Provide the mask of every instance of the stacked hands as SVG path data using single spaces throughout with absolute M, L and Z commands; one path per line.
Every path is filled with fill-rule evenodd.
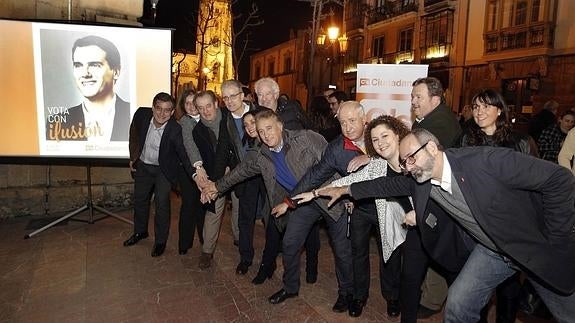
M 297 205 L 307 203 L 319 197 L 325 197 L 329 198 L 328 207 L 330 207 L 343 196 L 348 194 L 349 186 L 337 187 L 329 185 L 318 189 L 298 194 L 291 198 Z M 201 176 L 197 171 L 197 175 L 194 180 L 201 192 L 201 203 L 209 203 L 218 198 L 219 192 L 214 182 L 208 179 L 204 170 Z M 285 214 L 290 207 L 287 202 L 283 202 L 272 208 L 271 213 L 276 218 Z M 404 224 L 408 226 L 416 226 L 416 221 L 415 212 L 413 210 L 405 214 Z M 347 202 L 345 206 L 350 214 L 353 210 L 353 202 Z

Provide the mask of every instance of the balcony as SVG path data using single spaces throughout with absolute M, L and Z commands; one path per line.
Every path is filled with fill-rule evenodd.
M 394 2 L 385 2 L 383 6 L 377 7 L 368 11 L 368 24 L 372 24 L 399 16 L 406 13 L 411 12 L 417 12 L 418 8 L 417 3 L 411 2 L 398 1 Z
M 450 43 L 438 43 L 425 48 L 421 48 L 421 53 L 420 62 L 423 64 L 432 64 L 449 63 L 449 57 L 451 45 Z
M 349 31 L 363 28 L 364 27 L 363 22 L 364 24 L 364 15 L 362 14 L 358 14 L 360 15 L 355 15 L 355 16 L 346 20 L 346 30 Z
M 371 57 L 366 59 L 364 63 L 373 64 L 395 64 L 412 63 L 414 56 L 414 50 L 408 50 L 406 51 L 401 51 L 385 54 L 380 57 Z
M 489 32 L 484 35 L 485 53 L 488 54 L 492 54 L 510 50 L 534 48 L 553 48 L 554 34 L 554 26 L 550 23 L 539 23 L 526 27 L 518 27 L 508 28 L 493 32 Z

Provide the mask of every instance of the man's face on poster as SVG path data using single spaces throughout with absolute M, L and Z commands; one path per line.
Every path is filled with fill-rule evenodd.
M 115 82 L 119 76 L 119 70 L 111 68 L 106 57 L 106 52 L 99 47 L 94 45 L 83 47 L 77 47 L 73 54 L 73 70 L 76 83 L 83 96 L 91 100 L 100 98 L 108 95 L 112 95 Z

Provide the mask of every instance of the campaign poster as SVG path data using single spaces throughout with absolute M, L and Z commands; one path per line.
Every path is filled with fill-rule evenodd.
M 410 128 L 414 119 L 411 110 L 411 97 L 412 83 L 417 79 L 423 77 L 427 77 L 428 69 L 428 65 L 408 64 L 358 64 L 357 69 L 356 99 L 362 104 L 366 112 L 369 121 L 381 115 L 389 115 L 398 118 Z

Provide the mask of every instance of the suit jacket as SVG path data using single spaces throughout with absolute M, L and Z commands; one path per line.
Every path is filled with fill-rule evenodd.
M 217 140 L 212 130 L 205 125 L 201 120 L 194 128 L 192 132 L 194 140 L 196 144 L 203 162 L 203 166 L 211 180 L 214 181 L 222 177 L 225 173 L 226 167 L 232 169 L 238 164 L 238 158 L 232 142 L 228 128 L 228 120 L 227 115 L 231 113 L 226 109 L 220 109 L 221 115 L 221 120 L 218 128 L 219 132 Z
M 272 160 L 271 153 L 267 146 L 263 145 L 256 151 L 252 152 L 234 169 L 229 173 L 217 181 L 216 185 L 219 192 L 225 192 L 238 183 L 254 176 L 261 175 L 265 185 L 269 204 L 274 206 L 282 202 L 289 193 L 276 180 L 276 171 L 275 166 Z M 298 180 L 315 164 L 321 159 L 322 153 L 326 145 L 325 139 L 317 133 L 310 130 L 300 130 L 292 131 L 284 129 L 283 137 L 286 162 L 294 177 Z M 327 206 L 328 199 L 317 199 L 313 201 L 331 217 L 337 221 L 343 212 L 344 209 L 342 203 L 337 203 L 329 209 Z M 320 184 L 327 184 L 336 178 L 332 177 L 325 182 Z
M 114 122 L 110 141 L 127 141 L 129 136 L 130 110 L 130 104 L 116 95 L 116 99 L 114 117 Z M 86 125 L 84 115 L 82 104 L 78 105 L 68 109 L 68 115 L 61 114 L 61 116 L 66 118 L 66 122 L 61 124 L 62 131 L 72 131 L 72 127 L 77 131 L 80 129 L 84 129 Z M 80 136 L 75 136 L 75 138 L 60 138 L 60 140 L 75 141 L 86 141 L 87 138 Z M 50 122 L 48 122 L 46 126 L 46 138 L 50 141 L 49 132 L 49 128 Z
M 511 259 L 532 277 L 562 293 L 574 293 L 575 287 L 575 217 L 575 179 L 568 170 L 558 165 L 506 148 L 482 147 L 469 147 L 458 149 L 450 149 L 445 152 L 455 178 L 476 221 L 503 254 Z M 418 226 L 426 222 L 421 207 L 428 202 L 431 185 L 429 181 L 419 184 L 398 178 L 391 181 L 377 179 L 370 183 L 352 185 L 352 194 L 365 194 L 366 188 L 377 192 L 371 193 L 380 196 L 393 195 L 399 193 L 412 193 L 416 209 Z
M 422 128 L 428 130 L 437 137 L 441 145 L 446 149 L 456 146 L 461 135 L 461 127 L 452 111 L 445 104 L 441 104 L 432 111 L 426 115 L 422 121 L 413 123 L 412 128 Z
M 343 135 L 339 135 L 338 137 L 330 142 L 324 152 L 320 161 L 308 170 L 304 176 L 299 181 L 293 191 L 294 195 L 323 186 L 321 185 L 337 174 L 342 177 L 348 175 L 347 166 L 352 159 L 363 154 L 361 151 L 348 149 L 344 147 L 344 139 Z M 356 207 L 362 207 L 371 203 L 374 210 L 374 199 L 369 200 L 359 201 L 356 202 Z
M 181 163 L 188 174 L 191 177 L 194 171 L 186 152 L 182 137 L 182 130 L 180 125 L 173 117 L 168 120 L 160 142 L 159 155 L 159 167 L 164 175 L 173 185 L 177 184 L 179 165 Z M 130 127 L 129 145 L 130 155 L 130 159 L 136 167 L 140 160 L 140 156 L 144 146 L 149 126 L 153 117 L 152 108 L 139 108 L 134 115 Z

